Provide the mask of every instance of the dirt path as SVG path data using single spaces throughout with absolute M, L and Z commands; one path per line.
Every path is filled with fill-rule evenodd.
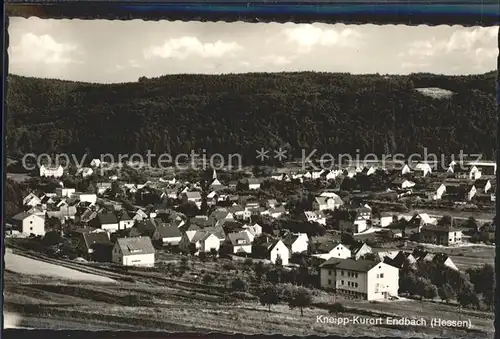
M 5 269 L 16 273 L 30 275 L 37 275 L 57 277 L 65 279 L 81 281 L 89 281 L 105 283 L 112 283 L 117 281 L 106 277 L 81 272 L 34 259 L 11 253 L 6 251 L 4 259 L 5 263 Z

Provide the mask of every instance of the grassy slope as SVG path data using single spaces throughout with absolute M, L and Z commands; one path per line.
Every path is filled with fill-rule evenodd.
M 79 319 L 86 319 L 90 329 L 107 329 L 111 326 L 118 329 L 138 329 L 177 331 L 207 331 L 255 333 L 274 333 L 304 335 L 316 334 L 321 335 L 333 334 L 359 336 L 373 335 L 373 326 L 349 325 L 339 327 L 335 325 L 316 323 L 316 315 L 328 315 L 327 311 L 317 307 L 305 310 L 303 318 L 297 310 L 291 310 L 285 305 L 274 306 L 269 314 L 266 308 L 254 302 L 224 302 L 220 294 L 209 287 L 201 288 L 187 281 L 194 281 L 192 276 L 179 277 L 179 283 L 166 279 L 164 274 L 134 272 L 136 281 L 132 283 L 122 282 L 118 286 L 109 284 L 74 282 L 34 276 L 24 276 L 6 271 L 5 276 L 5 310 L 21 315 L 23 319 L 18 326 L 28 327 L 79 328 Z M 490 313 L 465 310 L 459 310 L 454 306 L 428 302 L 410 301 L 402 301 L 390 303 L 370 303 L 363 301 L 345 300 L 335 299 L 344 305 L 355 309 L 352 314 L 343 314 L 342 316 L 360 315 L 358 310 L 367 310 L 394 315 L 410 317 L 425 317 L 429 322 L 431 317 L 438 317 L 444 319 L 471 319 L 474 330 L 457 329 L 413 328 L 407 327 L 400 329 L 381 327 L 376 328 L 378 336 L 424 337 L 453 337 L 482 338 L 492 337 L 494 315 Z M 126 298 L 128 294 L 138 295 L 143 305 L 131 307 L 126 305 Z M 322 293 L 315 297 L 316 302 L 334 302 L 332 296 Z M 203 264 L 199 263 L 197 269 L 215 270 L 218 264 L 210 263 Z

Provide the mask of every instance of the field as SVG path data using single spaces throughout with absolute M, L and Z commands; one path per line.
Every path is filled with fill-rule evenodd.
M 376 330 L 377 336 L 391 336 L 428 338 L 437 337 L 492 338 L 494 313 L 458 309 L 455 305 L 409 300 L 372 303 L 364 301 L 343 299 L 321 291 L 315 291 L 313 307 L 305 309 L 303 318 L 299 311 L 282 304 L 273 306 L 270 312 L 254 300 L 239 300 L 229 297 L 230 293 L 225 284 L 204 284 L 199 282 L 199 272 L 217 272 L 225 278 L 244 273 L 244 269 L 226 272 L 220 268 L 221 262 L 189 263 L 194 268 L 182 275 L 135 269 L 120 273 L 110 267 L 83 264 L 50 259 L 41 259 L 40 263 L 52 261 L 59 266 L 68 266 L 76 270 L 112 278 L 117 282 L 76 281 L 66 278 L 21 274 L 12 271 L 12 260 L 6 260 L 4 299 L 9 325 L 26 328 L 71 329 L 85 328 L 94 330 L 119 329 L 213 332 L 230 333 L 235 332 L 248 334 L 273 333 L 288 335 L 323 335 L 334 334 L 346 336 L 371 336 Z M 384 325 L 374 326 L 350 324 L 342 326 L 315 321 L 318 315 L 330 315 L 324 307 L 336 301 L 349 309 L 338 316 L 345 317 L 358 316 L 362 318 L 394 316 L 401 317 L 423 317 L 429 322 L 432 317 L 454 320 L 471 319 L 472 329 L 460 328 L 402 327 Z M 29 261 L 16 261 L 17 271 Z

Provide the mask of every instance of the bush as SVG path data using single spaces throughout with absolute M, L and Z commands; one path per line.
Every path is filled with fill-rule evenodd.
M 329 312 L 330 313 L 338 313 L 345 312 L 346 310 L 346 309 L 341 303 L 337 302 L 330 307 Z
M 253 264 L 253 260 L 250 258 L 248 258 L 244 260 L 243 264 L 247 266 L 252 266 Z
M 234 279 L 233 280 L 231 283 L 231 289 L 235 291 L 246 291 L 248 287 L 247 283 L 239 277 Z
M 209 274 L 205 274 L 202 279 L 204 284 L 209 284 L 214 281 L 214 277 L 213 276 Z
M 231 262 L 226 262 L 228 263 L 224 263 L 222 267 L 224 267 L 222 268 L 229 271 L 232 270 L 236 270 L 236 266 Z

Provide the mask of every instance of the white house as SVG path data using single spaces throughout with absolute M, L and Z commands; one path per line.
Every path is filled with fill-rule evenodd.
M 417 172 L 421 172 L 423 177 L 427 176 L 427 175 L 432 173 L 432 169 L 430 165 L 427 163 L 418 163 L 415 167 L 415 171 Z
M 43 236 L 45 233 L 45 218 L 37 214 L 29 214 L 25 212 L 21 212 L 12 217 L 8 224 L 13 228 L 11 229 L 21 233 L 28 234 L 28 235 L 33 234 L 39 236 Z
M 108 182 L 104 182 L 102 183 L 97 183 L 97 194 L 104 194 L 106 191 L 111 189 L 112 188 L 112 184 Z
M 69 188 L 59 187 L 61 188 L 56 188 L 56 195 L 59 197 L 71 197 L 76 191 L 76 189 L 74 188 Z
M 90 163 L 90 166 L 93 167 L 100 167 L 102 163 L 101 164 L 101 160 L 96 158 L 97 159 L 93 159 Z
M 179 245 L 180 242 L 182 238 L 182 234 L 180 230 L 176 227 L 172 225 L 165 225 L 167 226 L 163 226 L 157 227 L 153 234 L 153 240 L 157 241 L 161 241 L 163 245 Z
M 338 242 L 334 242 L 330 243 L 324 243 L 319 246 L 317 250 L 318 253 L 312 255 L 323 260 L 328 260 L 332 258 L 343 259 L 350 258 L 352 255 L 350 249 L 346 246 Z
M 283 238 L 283 242 L 290 250 L 292 254 L 295 253 L 300 253 L 305 252 L 309 249 L 308 248 L 309 239 L 306 233 L 287 233 Z
M 220 247 L 221 239 L 212 232 L 206 232 L 202 230 L 196 230 L 194 231 L 186 231 L 181 240 L 179 246 L 183 251 L 188 252 L 190 251 L 190 246 L 194 246 L 195 250 L 195 254 L 202 252 L 209 252 L 213 249 L 214 250 L 219 251 Z
M 70 196 L 73 198 L 77 199 L 81 202 L 87 202 L 93 205 L 97 202 L 97 195 L 92 193 L 87 193 L 75 192 Z
M 85 178 L 91 176 L 94 172 L 92 168 L 86 167 L 82 167 L 84 168 L 80 168 L 77 172 L 77 174 L 81 174 L 83 178 Z
M 323 212 L 321 211 L 304 211 L 304 215 L 307 222 L 316 222 L 322 225 L 326 225 L 326 218 Z
M 251 242 L 253 242 L 254 238 L 262 234 L 262 227 L 256 223 L 257 224 L 251 225 L 253 226 L 245 225 L 244 224 L 243 229 L 250 234 L 249 235 Z
M 41 204 L 41 200 L 37 195 L 32 192 L 27 195 L 27 196 L 23 198 L 23 205 L 25 206 L 29 206 L 33 207 Z
M 248 181 L 249 189 L 252 190 L 256 190 L 260 188 L 261 184 L 260 180 L 256 178 L 249 178 Z
M 339 207 L 343 205 L 343 201 L 341 199 L 337 194 L 336 197 L 328 197 L 322 196 L 318 197 L 317 196 L 313 202 L 313 209 L 321 211 L 326 210 L 334 210 Z
M 152 267 L 155 263 L 155 250 L 149 237 L 133 237 L 131 238 L 119 238 L 115 244 L 112 251 L 112 262 L 126 266 L 143 266 Z
M 63 176 L 64 172 L 64 170 L 62 166 L 60 165 L 55 167 L 42 165 L 40 168 L 40 176 L 43 177 L 51 177 L 58 178 Z
M 270 244 L 268 247 L 269 256 L 269 260 L 274 264 L 276 263 L 277 258 L 281 258 L 282 265 L 288 265 L 289 262 L 290 252 L 286 245 L 284 244 L 282 240 L 279 240 Z
M 360 259 L 361 258 L 367 254 L 372 253 L 372 249 L 366 243 L 360 242 L 356 242 L 356 243 L 346 246 L 351 252 L 351 257 L 356 260 Z
M 402 169 L 401 172 L 402 176 L 403 175 L 410 173 L 411 173 L 411 171 L 410 167 L 406 164 L 405 164 Z
M 406 179 L 401 178 L 397 178 L 392 181 L 392 185 L 397 188 L 400 189 L 407 189 L 415 186 L 415 183 Z
M 233 233 L 228 233 L 228 238 L 232 246 L 233 251 L 233 254 L 242 253 L 252 254 L 252 240 L 249 236 L 249 232 L 245 231 L 241 232 Z
M 182 200 L 186 203 L 188 202 L 195 203 L 198 208 L 201 208 L 202 200 L 202 198 L 200 192 L 196 191 L 188 191 L 182 194 Z
M 320 266 L 320 279 L 322 288 L 335 290 L 339 293 L 359 297 L 370 301 L 387 299 L 398 295 L 399 285 L 399 269 L 385 263 L 367 260 L 340 259 L 332 258 Z
M 130 217 L 128 213 L 125 211 L 124 211 L 119 218 L 119 230 L 122 230 L 130 228 L 134 225 L 135 221 L 134 219 Z
M 482 192 L 483 193 L 488 194 L 490 190 L 492 187 L 490 180 L 486 179 L 479 179 L 474 182 L 474 185 L 477 190 L 481 190 Z

